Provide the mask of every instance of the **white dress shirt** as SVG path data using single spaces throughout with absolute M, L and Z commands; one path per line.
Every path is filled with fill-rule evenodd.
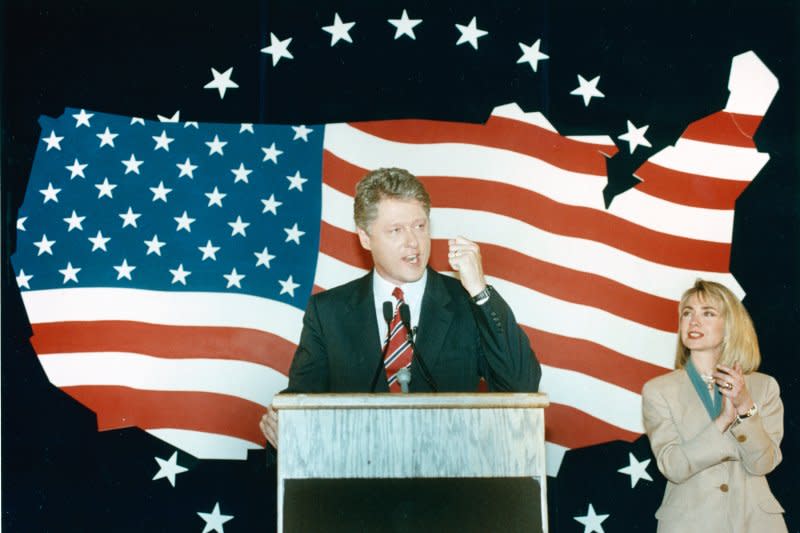
M 374 301 L 378 327 L 379 340 L 382 347 L 388 333 L 388 325 L 383 316 L 383 303 L 387 301 L 391 302 L 393 313 L 398 301 L 391 295 L 396 285 L 385 280 L 379 275 L 377 271 L 373 271 L 373 285 Z M 427 280 L 427 270 L 425 270 L 422 277 L 417 281 L 400 285 L 404 295 L 405 303 L 409 306 L 410 318 L 410 325 L 413 329 L 418 325 L 421 309 L 421 304 Z

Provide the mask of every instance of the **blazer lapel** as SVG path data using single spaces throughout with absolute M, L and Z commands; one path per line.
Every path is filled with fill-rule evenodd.
M 366 276 L 362 277 L 348 299 L 344 310 L 345 316 L 342 321 L 348 331 L 348 335 L 352 342 L 353 356 L 356 360 L 355 368 L 359 368 L 360 380 L 369 385 L 371 381 L 378 364 L 382 348 L 379 337 L 377 319 L 374 304 L 372 270 Z M 377 390 L 389 390 L 384 377 L 378 381 Z
M 442 275 L 429 268 L 428 273 L 428 278 L 423 298 L 418 330 L 417 350 L 422 354 L 428 367 L 433 367 L 441 352 L 444 341 L 453 319 L 453 313 L 450 309 L 451 297 L 442 280 Z

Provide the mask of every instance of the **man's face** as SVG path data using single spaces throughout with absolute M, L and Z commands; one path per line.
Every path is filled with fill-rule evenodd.
M 369 227 L 369 233 L 358 227 L 358 234 L 362 246 L 371 252 L 376 270 L 385 280 L 398 285 L 419 280 L 425 271 L 430 255 L 430 231 L 428 218 L 420 201 L 385 198 L 378 203 L 377 216 Z

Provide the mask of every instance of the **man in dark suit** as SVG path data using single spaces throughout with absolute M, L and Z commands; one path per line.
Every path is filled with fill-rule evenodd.
M 287 392 L 372 392 L 387 392 L 400 373 L 389 364 L 386 371 L 379 363 L 391 336 L 387 318 L 382 310 L 386 301 L 395 309 L 400 302 L 408 305 L 409 316 L 403 329 L 412 329 L 416 343 L 415 357 L 407 367 L 410 371 L 409 390 L 413 392 L 447 391 L 452 392 L 474 392 L 482 377 L 493 391 L 536 392 L 542 372 L 526 336 L 517 323 L 509 306 L 485 280 L 479 246 L 461 236 L 449 240 L 449 262 L 459 279 L 443 276 L 427 266 L 430 254 L 430 197 L 419 180 L 404 169 L 390 168 L 370 172 L 356 185 L 354 217 L 361 245 L 371 253 L 375 268 L 364 277 L 311 297 L 305 314 L 301 338 L 290 369 Z M 276 447 L 277 414 L 269 407 L 260 425 L 269 442 Z

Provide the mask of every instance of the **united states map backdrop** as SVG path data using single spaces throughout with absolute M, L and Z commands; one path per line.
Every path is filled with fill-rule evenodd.
M 3 526 L 10 531 L 250 531 L 274 524 L 274 488 L 256 422 L 272 395 L 284 386 L 307 296 L 361 275 L 371 264 L 352 232 L 352 185 L 369 169 L 393 164 L 418 174 L 432 193 L 433 267 L 447 271 L 443 240 L 459 232 L 481 243 L 487 277 L 509 301 L 544 366 L 542 386 L 554 402 L 547 415 L 550 521 L 554 531 L 652 531 L 663 484 L 640 428 L 640 385 L 673 365 L 676 298 L 698 276 L 720 280 L 745 297 L 761 336 L 765 371 L 778 377 L 787 411 L 784 463 L 769 477 L 794 532 L 795 504 L 790 496 L 797 466 L 796 371 L 790 332 L 796 323 L 798 203 L 796 181 L 796 58 L 789 43 L 797 6 L 778 0 L 745 10 L 681 3 L 655 8 L 574 3 L 374 3 L 250 2 L 233 9 L 194 3 L 117 8 L 86 0 L 64 6 L 45 1 L 3 8 L 5 56 L 3 114 Z
M 645 381 L 673 367 L 677 298 L 697 277 L 718 280 L 744 294 L 728 271 L 735 199 L 769 159 L 754 146 L 751 138 L 779 87 L 777 81 L 752 51 L 733 58 L 727 108 L 691 124 L 675 145 L 657 152 L 635 173 L 644 183 L 616 197 L 609 210 L 604 207 L 606 160 L 617 152 L 609 136 L 564 137 L 539 113 L 523 113 L 515 103 L 497 108 L 485 125 L 409 120 L 290 127 L 162 122 L 68 109 L 59 119 L 41 118 L 42 136 L 18 225 L 18 252 L 12 257 L 34 332 L 33 345 L 51 382 L 96 412 L 100 430 L 136 426 L 199 458 L 240 458 L 263 441 L 254 422 L 281 387 L 300 333 L 302 313 L 312 288 L 327 289 L 361 276 L 371 266 L 357 241 L 352 220 L 353 186 L 371 168 L 403 165 L 424 181 L 432 197 L 433 267 L 446 272 L 446 238 L 462 233 L 481 244 L 488 279 L 509 301 L 544 366 L 541 388 L 551 399 L 546 426 L 548 473 L 555 476 L 565 449 L 634 438 L 642 432 L 639 392 Z

